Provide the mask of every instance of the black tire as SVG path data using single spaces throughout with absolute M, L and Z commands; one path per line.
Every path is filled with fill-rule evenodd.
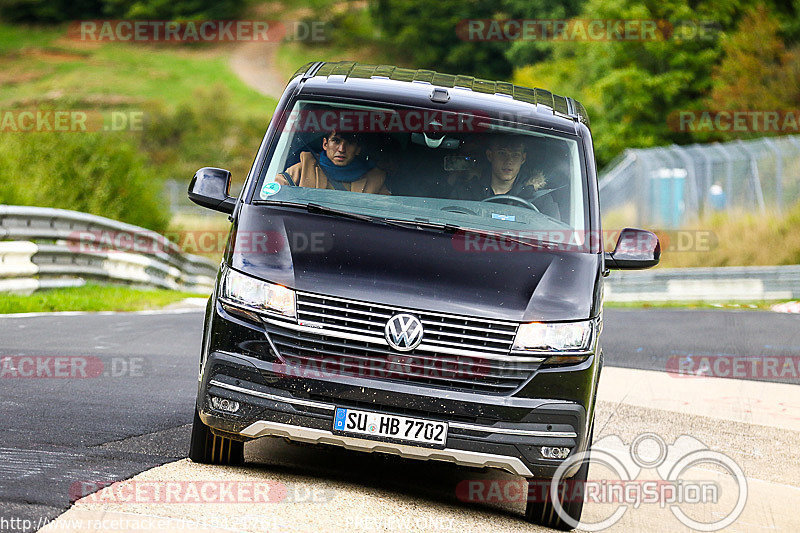
M 195 410 L 190 444 L 189 455 L 190 460 L 196 463 L 206 464 L 239 465 L 244 463 L 243 442 L 213 434 L 209 427 L 204 424 Z
M 528 483 L 528 501 L 526 507 L 525 517 L 527 521 L 550 528 L 565 531 L 569 531 L 575 528 L 563 520 L 556 511 L 550 496 L 550 488 L 551 480 L 545 479 L 530 479 Z M 589 462 L 587 454 L 587 458 L 573 477 L 561 482 L 559 486 L 559 492 L 562 496 L 561 504 L 565 512 L 575 521 L 580 521 L 583 506 L 585 483 L 588 477 Z M 590 431 L 587 451 L 593 440 L 593 424 Z M 566 490 L 570 491 L 567 501 L 563 501 L 563 496 Z

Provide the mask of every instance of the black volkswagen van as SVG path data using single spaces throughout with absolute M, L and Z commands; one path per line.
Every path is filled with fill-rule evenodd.
M 588 117 L 579 102 L 539 89 L 430 71 L 344 62 L 314 63 L 297 70 L 284 92 L 238 199 L 229 196 L 230 171 L 202 167 L 190 182 L 189 197 L 197 204 L 229 214 L 232 226 L 214 292 L 207 307 L 190 457 L 196 463 L 241 464 L 244 441 L 267 436 L 469 466 L 499 468 L 534 481 L 551 479 L 562 460 L 585 450 L 591 441 L 597 384 L 602 364 L 601 348 L 603 276 L 612 268 L 647 268 L 658 263 L 660 248 L 655 234 L 624 229 L 613 253 L 603 253 L 595 162 Z M 560 514 L 579 519 L 583 499 L 566 500 L 558 514 L 548 493 L 528 498 L 527 519 L 556 528 L 570 528 Z M 588 462 L 569 474 L 576 483 L 586 479 Z

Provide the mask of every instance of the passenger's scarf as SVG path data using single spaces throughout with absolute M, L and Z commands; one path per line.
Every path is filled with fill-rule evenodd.
M 344 166 L 337 166 L 329 159 L 323 150 L 318 159 L 320 165 L 327 177 L 336 181 L 351 183 L 359 179 L 375 166 L 364 159 L 357 156 L 348 164 Z

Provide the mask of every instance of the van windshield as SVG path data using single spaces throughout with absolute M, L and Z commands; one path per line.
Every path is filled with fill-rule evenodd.
M 545 132 L 520 124 L 494 121 L 479 115 L 403 107 L 378 107 L 307 101 L 298 101 L 283 126 L 273 155 L 257 186 L 253 203 L 315 204 L 335 211 L 415 223 L 439 224 L 525 237 L 526 232 L 536 232 L 535 240 L 583 244 L 588 215 L 584 174 L 576 138 Z

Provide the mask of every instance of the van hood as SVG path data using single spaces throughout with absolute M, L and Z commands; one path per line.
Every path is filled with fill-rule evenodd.
M 578 252 L 548 251 L 523 245 L 509 246 L 510 252 L 490 243 L 465 243 L 464 238 L 442 231 L 396 227 L 276 206 L 254 206 L 244 204 L 241 208 L 226 254 L 226 262 L 234 269 L 258 278 L 302 291 L 413 309 L 515 321 L 579 320 L 593 317 L 599 295 L 600 254 Z

